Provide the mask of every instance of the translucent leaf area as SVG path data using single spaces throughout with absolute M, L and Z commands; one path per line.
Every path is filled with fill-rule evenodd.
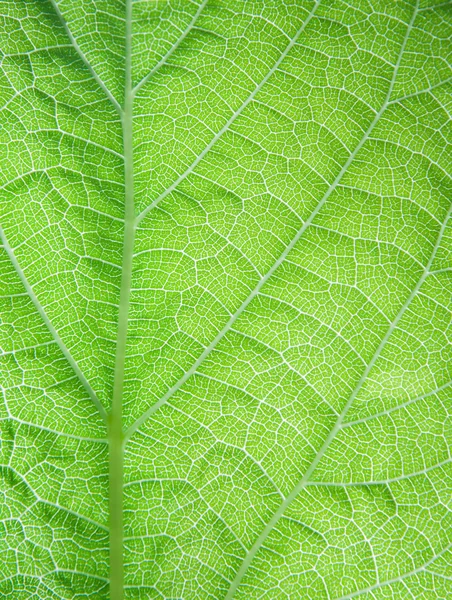
M 452 243 L 452 3 L 431 0 L 0 0 L 0 441 L 0 598 L 17 600 L 444 600 L 452 597 L 452 490 L 451 301 Z

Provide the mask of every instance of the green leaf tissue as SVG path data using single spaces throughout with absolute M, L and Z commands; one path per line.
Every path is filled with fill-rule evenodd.
M 0 598 L 7 600 L 445 600 L 452 598 L 452 41 L 452 1 L 429 0 L 0 0 Z

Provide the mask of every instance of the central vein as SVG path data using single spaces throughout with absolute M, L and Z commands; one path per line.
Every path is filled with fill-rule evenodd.
M 125 61 L 125 81 L 124 104 L 122 119 L 124 162 L 125 204 L 125 218 L 122 271 L 119 306 L 118 324 L 112 405 L 108 423 L 109 453 L 110 566 L 110 600 L 124 600 L 123 538 L 123 456 L 124 438 L 122 426 L 122 411 L 127 335 L 129 316 L 132 265 L 135 231 L 134 185 L 133 178 L 133 137 L 132 133 L 133 107 L 132 74 L 131 70 L 132 8 L 132 0 L 126 1 Z

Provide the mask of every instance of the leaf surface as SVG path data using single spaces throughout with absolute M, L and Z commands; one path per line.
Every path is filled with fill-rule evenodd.
M 1 250 L 0 259 L 1 434 L 0 595 L 11 600 L 131 599 L 204 600 L 290 599 L 323 600 L 443 599 L 452 596 L 451 429 L 451 110 L 452 4 L 431 0 L 389 2 L 281 0 L 2 0 L 0 91 Z

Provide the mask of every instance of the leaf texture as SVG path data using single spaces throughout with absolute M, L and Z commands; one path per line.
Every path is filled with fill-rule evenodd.
M 0 450 L 0 596 L 5 599 L 326 600 L 438 600 L 452 597 L 451 320 L 452 222 L 451 216 L 452 4 L 433 0 L 332 0 L 1 0 L 0 137 L 1 215 L 0 294 L 1 443 Z

